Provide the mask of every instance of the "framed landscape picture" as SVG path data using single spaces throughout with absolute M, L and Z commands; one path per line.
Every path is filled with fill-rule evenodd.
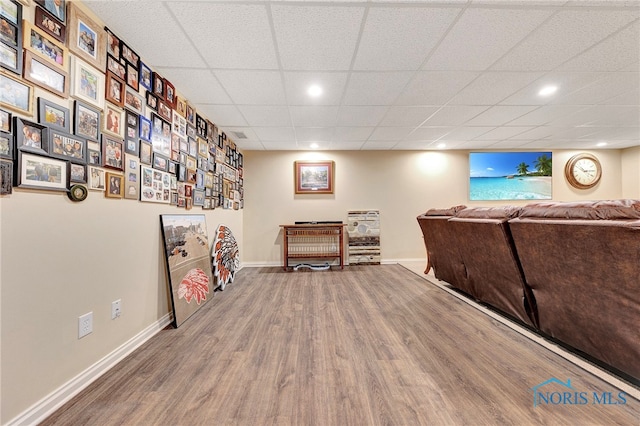
M 30 51 L 25 51 L 24 58 L 24 78 L 29 81 L 63 98 L 67 98 L 69 93 L 69 74 L 61 69 L 49 66 L 47 61 L 38 56 L 36 56 Z
M 205 215 L 161 215 L 160 218 L 163 237 L 170 289 L 175 327 L 179 326 L 202 307 L 213 295 L 214 284 L 209 253 L 209 246 Z
M 334 194 L 334 161 L 294 161 L 295 194 Z
M 0 105 L 6 108 L 24 115 L 31 116 L 33 115 L 33 86 L 17 78 L 7 74 L 1 73 L 0 76 L 0 86 L 3 90 L 0 90 Z
M 66 192 L 69 185 L 68 166 L 66 161 L 54 159 L 25 152 L 18 152 L 18 161 L 17 186 L 26 188 Z
M 39 123 L 46 125 L 52 128 L 68 132 L 70 131 L 70 113 L 69 109 L 56 104 L 44 98 L 40 97 L 38 99 L 38 119 Z
M 470 200 L 529 200 L 552 199 L 552 152 L 471 152 L 469 156 L 469 174 L 470 178 L 469 195 Z

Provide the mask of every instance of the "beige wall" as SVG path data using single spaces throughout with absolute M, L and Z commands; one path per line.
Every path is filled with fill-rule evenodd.
M 502 205 L 506 202 L 468 202 L 468 152 L 462 151 L 426 152 L 402 151 L 343 151 L 308 153 L 300 152 L 253 152 L 245 152 L 245 211 L 244 215 L 245 249 L 242 256 L 244 265 L 280 264 L 282 257 L 282 237 L 279 225 L 293 223 L 300 220 L 341 220 L 346 222 L 348 210 L 379 209 L 381 216 L 381 254 L 383 261 L 390 262 L 406 259 L 423 259 L 425 251 L 416 219 L 417 215 L 432 207 L 447 207 L 458 204 L 475 205 Z M 577 151 L 553 151 L 553 200 L 605 199 L 621 197 L 621 152 L 617 150 L 600 150 L 595 153 L 603 164 L 603 176 L 598 186 L 590 190 L 578 190 L 568 185 L 563 176 L 564 163 Z M 323 159 L 336 161 L 335 193 L 331 195 L 294 195 L 293 169 L 294 160 Z M 508 203 L 523 205 L 525 201 Z
M 621 169 L 622 171 L 622 196 L 625 198 L 631 198 L 640 199 L 640 147 L 636 147 L 623 150 L 622 155 Z

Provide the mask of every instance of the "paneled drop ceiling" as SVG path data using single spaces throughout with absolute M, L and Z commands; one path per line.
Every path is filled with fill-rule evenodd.
M 622 148 L 640 145 L 640 1 L 490 0 L 396 1 L 217 1 L 213 0 L 127 1 L 85 0 L 85 4 L 140 55 L 144 62 L 173 83 L 180 94 L 231 137 L 242 150 L 307 150 L 314 143 L 320 149 L 343 150 L 515 149 L 579 149 Z M 545 97 L 537 94 L 544 86 L 557 86 L 557 92 Z M 322 95 L 313 98 L 306 92 L 312 84 L 321 87 Z

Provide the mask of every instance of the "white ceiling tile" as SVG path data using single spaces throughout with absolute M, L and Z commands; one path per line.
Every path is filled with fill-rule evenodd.
M 552 70 L 574 56 L 591 47 L 638 17 L 638 11 L 633 9 L 619 10 L 570 9 L 558 12 L 491 68 L 497 70 Z
M 561 118 L 575 113 L 585 108 L 581 106 L 546 105 L 536 109 L 507 123 L 508 125 L 523 126 L 537 126 L 544 125 Z
M 446 149 L 476 150 L 483 149 L 488 149 L 494 142 L 482 141 L 473 141 L 465 140 L 461 141 L 459 140 L 457 141 L 446 141 Z M 437 149 L 438 144 L 444 142 L 441 140 L 432 145 L 431 149 Z
M 608 73 L 604 78 L 579 90 L 553 100 L 551 103 L 569 105 L 592 105 L 607 101 L 607 100 L 629 92 L 637 91 L 640 86 L 640 80 L 637 73 L 629 72 Z
M 343 95 L 347 79 L 348 73 L 344 72 L 284 72 L 284 78 L 287 100 L 290 105 L 339 105 Z M 322 94 L 317 97 L 312 97 L 307 94 L 307 90 L 312 85 L 318 85 L 322 90 Z
M 484 70 L 500 58 L 519 41 L 551 15 L 553 9 L 492 9 L 468 7 L 464 13 L 422 69 L 445 70 Z
M 370 9 L 367 15 L 365 25 L 358 49 L 354 69 L 359 70 L 418 70 L 429 53 L 443 35 L 460 10 L 456 8 L 434 8 L 430 7 L 418 8 L 383 7 Z
M 343 102 L 344 105 L 386 105 L 392 103 L 400 94 L 414 74 L 410 72 L 354 72 L 351 75 L 347 85 Z
M 500 126 L 537 108 L 534 106 L 494 106 L 470 120 L 465 124 L 472 126 Z
M 327 142 L 333 140 L 334 131 L 334 127 L 314 127 L 310 128 L 302 127 L 295 127 L 296 138 L 297 142 L 314 142 L 325 141 Z
M 189 102 L 194 103 L 225 104 L 230 104 L 231 100 L 224 89 L 210 71 L 206 69 L 188 69 L 180 68 L 158 67 L 156 70 L 161 76 L 169 80 L 175 86 L 177 91 L 182 94 Z M 206 81 L 207 85 L 195 86 L 191 83 L 194 81 Z
M 331 127 L 336 125 L 338 111 L 340 107 L 334 106 L 290 106 L 290 112 L 294 126 L 309 127 Z
M 224 130 L 228 137 L 230 137 L 235 142 L 243 140 L 240 135 L 244 134 L 246 137 L 245 139 L 253 141 L 258 141 L 259 139 L 256 134 L 252 127 L 225 126 Z
M 438 71 L 423 71 L 416 74 L 400 96 L 396 101 L 394 105 L 405 105 L 409 106 L 414 105 L 441 105 L 446 103 L 463 88 L 481 74 L 475 72 L 455 71 L 448 72 Z
M 236 145 L 240 151 L 264 151 L 265 149 L 264 145 L 261 142 L 257 141 L 247 141 L 242 140 L 238 141 L 235 141 Z
M 511 127 L 501 126 L 503 127 L 498 127 L 488 132 L 481 135 L 476 138 L 478 140 L 490 140 L 499 141 L 507 139 L 513 137 L 517 139 L 517 135 L 530 130 L 534 127 L 515 126 Z
M 368 141 L 381 141 L 400 140 L 405 138 L 408 134 L 415 129 L 412 127 L 377 127 L 370 136 Z
M 262 143 L 266 150 L 298 150 L 300 149 L 296 143 L 291 141 L 267 141 Z
M 439 107 L 424 107 L 416 106 L 418 107 L 406 106 L 392 106 L 387 112 L 380 124 L 382 126 L 417 127 L 439 110 Z
M 437 140 L 453 130 L 453 127 L 421 127 L 415 129 L 408 135 L 403 140 L 410 141 L 432 141 Z
M 438 110 L 438 112 L 428 119 L 424 125 L 431 126 L 456 126 L 461 125 L 489 108 L 489 106 L 445 106 Z
M 195 106 L 196 110 L 220 127 L 229 126 L 247 126 L 248 124 L 235 106 L 227 105 L 217 105 L 198 103 Z
M 611 105 L 640 105 L 640 90 L 632 90 L 611 98 L 603 102 L 604 104 Z
M 333 141 L 328 145 L 328 149 L 335 150 L 360 150 L 365 143 L 365 140 L 355 141 L 339 140 L 341 141 Z
M 238 108 L 250 126 L 274 126 L 278 127 L 285 126 L 291 126 L 291 122 L 288 106 L 266 106 L 240 105 Z
M 347 6 L 343 7 L 331 6 L 303 6 L 296 4 L 273 4 L 271 8 L 275 33 L 282 66 L 284 70 L 349 70 L 365 9 L 361 7 Z
M 553 99 L 579 90 L 604 77 L 605 73 L 566 72 L 562 73 L 558 72 L 551 72 L 536 80 L 526 87 L 499 103 L 503 105 L 543 105 L 549 103 Z M 539 96 L 538 94 L 541 89 L 548 86 L 557 86 L 558 88 L 556 93 L 550 96 Z
M 466 87 L 459 93 L 451 99 L 450 104 L 455 105 L 489 105 L 497 103 L 521 90 L 535 80 L 541 77 L 542 73 L 518 72 L 488 72 L 483 74 Z
M 374 129 L 373 127 L 336 127 L 334 132 L 333 139 L 335 141 L 366 141 L 369 137 Z
M 363 106 L 342 106 L 339 110 L 337 118 L 337 126 L 377 126 L 384 116 L 388 108 L 389 107 Z
M 494 149 L 506 149 L 508 150 L 516 148 L 521 148 L 531 142 L 529 141 L 515 141 L 509 140 L 507 141 L 502 141 L 492 142 L 490 146 L 487 148 Z
M 575 70 L 579 71 L 587 69 L 597 71 L 616 71 L 625 68 L 632 64 L 637 64 L 640 60 L 640 49 L 638 49 L 638 42 L 640 39 L 640 23 L 637 22 L 605 40 L 583 53 L 560 66 L 558 70 Z
M 417 141 L 403 141 L 394 146 L 392 150 L 417 150 L 434 149 L 437 147 L 432 143 L 434 142 L 429 140 L 423 141 L 415 140 Z
M 636 141 L 636 145 L 640 145 L 640 127 L 627 127 L 623 128 L 613 127 L 612 128 L 600 129 L 593 133 L 588 136 L 590 139 L 597 140 L 610 141 L 623 140 Z
M 495 127 L 464 126 L 453 129 L 439 140 L 444 141 L 468 141 L 473 139 L 491 130 Z
M 254 127 L 254 130 L 259 139 L 264 142 L 282 141 L 291 142 L 295 142 L 296 138 L 294 128 L 292 127 Z
M 186 6 L 181 2 L 165 2 L 187 34 L 201 53 L 208 65 L 213 68 L 244 68 L 277 69 L 278 66 L 266 5 L 240 4 L 202 3 L 198 7 Z M 251 25 L 245 24 L 251 21 Z
M 112 31 L 132 49 L 137 53 L 145 64 L 153 68 L 160 66 L 174 67 L 188 65 L 188 67 L 199 68 L 205 67 L 206 65 L 199 53 L 186 36 L 167 8 L 161 3 L 151 0 L 121 2 L 116 7 L 112 2 L 103 1 L 93 2 L 87 5 L 105 24 Z
M 368 150 L 389 150 L 398 144 L 398 140 L 393 140 L 389 141 L 368 141 L 363 144 L 361 149 Z
M 286 104 L 285 95 L 280 73 L 276 71 L 257 71 L 219 70 L 214 73 L 221 83 L 226 89 L 233 101 L 237 104 L 243 104 L 282 105 Z

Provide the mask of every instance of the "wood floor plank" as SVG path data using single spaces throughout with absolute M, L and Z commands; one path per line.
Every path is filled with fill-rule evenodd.
M 398 265 L 347 266 L 344 270 L 283 272 L 280 268 L 244 268 L 233 282 L 178 329 L 166 328 L 45 420 L 42 425 L 421 425 L 640 424 L 640 402 L 628 396 L 626 405 L 550 405 L 534 407 L 532 387 L 550 378 L 571 379 L 575 387 L 586 392 L 618 392 L 612 386 Z

